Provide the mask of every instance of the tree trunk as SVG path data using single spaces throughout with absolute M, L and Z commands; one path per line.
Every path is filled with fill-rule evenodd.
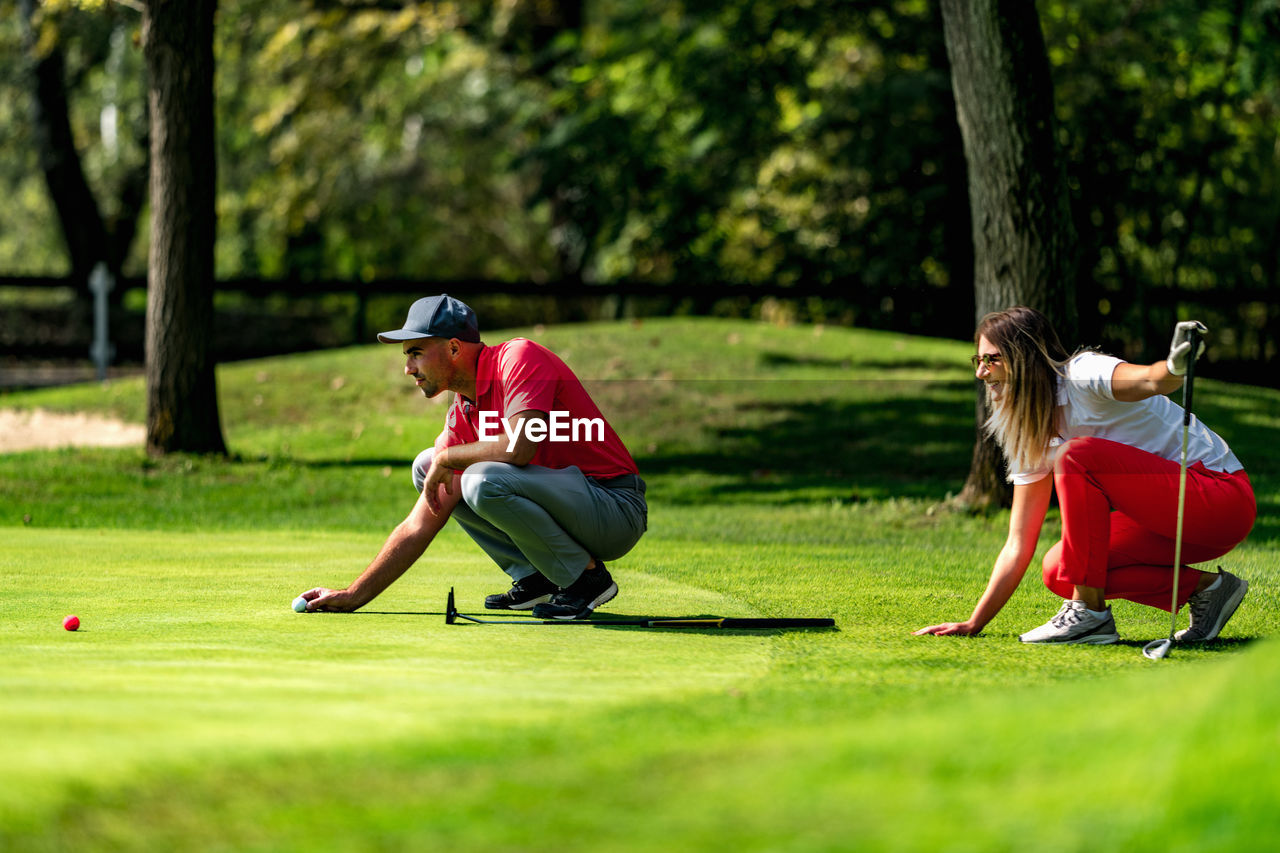
M 990 312 L 1021 304 L 1039 309 L 1052 320 L 1069 349 L 1075 339 L 1078 322 L 1074 296 L 1076 241 L 1063 166 L 1058 151 L 1051 76 L 1037 12 L 1029 0 L 940 0 L 957 114 L 967 162 L 974 248 L 975 321 Z M 1003 459 L 997 447 L 979 432 L 968 479 L 958 501 L 975 509 L 1008 504 L 1012 492 L 1003 476 Z M 984 417 L 980 402 L 977 417 L 979 425 Z
M 147 449 L 153 456 L 173 452 L 226 453 L 220 424 L 212 353 L 215 219 L 215 174 L 213 26 L 217 0 L 149 0 L 144 17 L 144 49 L 149 75 L 149 102 L 151 121 L 151 234 L 146 325 Z

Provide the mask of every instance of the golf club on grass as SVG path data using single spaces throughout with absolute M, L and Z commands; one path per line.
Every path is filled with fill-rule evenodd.
M 1153 660 L 1160 660 L 1167 656 L 1174 641 L 1180 576 L 1183 521 L 1184 515 L 1189 427 L 1192 414 L 1192 386 L 1200 336 L 1198 330 L 1192 328 L 1189 333 L 1189 350 L 1182 405 L 1184 410 L 1179 478 L 1173 573 L 1173 585 L 1169 637 L 1147 643 L 1142 650 L 1144 657 Z
M 486 620 L 460 613 L 456 608 L 454 592 L 452 586 L 447 597 L 445 620 L 446 624 L 455 624 L 459 619 L 478 624 L 538 625 L 560 625 L 579 624 L 601 626 L 636 626 L 654 628 L 731 629 L 755 630 L 797 628 L 823 628 L 836 627 L 833 618 L 739 618 L 726 617 L 658 618 L 592 621 L 588 619 L 572 620 L 538 619 L 514 619 Z

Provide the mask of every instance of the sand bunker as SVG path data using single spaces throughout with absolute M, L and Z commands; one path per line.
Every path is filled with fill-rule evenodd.
M 145 440 L 145 429 L 142 425 L 125 423 L 120 421 L 82 413 L 55 413 L 42 410 L 20 411 L 0 409 L 0 453 L 37 449 L 51 449 L 67 447 L 141 446 Z

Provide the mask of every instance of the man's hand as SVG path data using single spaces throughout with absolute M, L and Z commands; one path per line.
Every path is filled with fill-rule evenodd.
M 1188 363 L 1193 358 L 1198 359 L 1205 349 L 1203 337 L 1208 331 L 1207 327 L 1198 321 L 1186 321 L 1176 324 L 1166 362 L 1166 366 L 1170 374 L 1177 376 L 1184 376 L 1187 372 Z M 1191 334 L 1194 330 L 1200 337 L 1196 353 L 1192 356 L 1190 352 L 1191 348 Z
M 453 496 L 453 481 L 456 473 L 450 468 L 442 466 L 439 461 L 443 453 L 437 453 L 433 457 L 429 468 L 425 476 L 422 494 L 432 515 L 441 516 L 444 506 L 440 489 L 443 488 L 443 494 Z
M 365 603 L 357 601 L 353 595 L 346 590 L 336 590 L 325 588 L 314 588 L 303 593 L 300 597 L 307 601 L 306 612 L 353 612 Z

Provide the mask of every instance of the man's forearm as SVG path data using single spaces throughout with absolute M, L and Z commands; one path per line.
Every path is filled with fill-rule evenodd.
M 501 442 L 474 442 L 467 444 L 453 445 L 446 448 L 438 454 L 438 464 L 443 469 L 461 471 L 477 463 L 493 461 L 507 462 L 509 454 L 504 450 Z
M 457 501 L 456 497 L 447 499 L 438 515 L 428 511 L 425 497 L 421 497 L 407 518 L 393 529 L 375 558 L 364 571 L 346 590 L 354 609 L 363 606 L 376 597 L 405 573 L 423 554 L 450 516 Z
M 431 537 L 423 538 L 420 532 L 408 531 L 408 522 L 402 522 L 390 535 L 375 558 L 359 577 L 347 588 L 356 607 L 361 607 L 370 602 L 404 574 L 424 553 Z
M 459 471 L 481 462 L 499 462 L 521 466 L 527 465 L 536 454 L 539 446 L 538 441 L 530 437 L 526 422 L 537 420 L 545 422 L 547 414 L 534 410 L 527 410 L 516 415 L 509 422 L 515 434 L 514 439 L 505 430 L 491 440 L 485 440 L 446 447 L 438 455 L 440 467 Z

